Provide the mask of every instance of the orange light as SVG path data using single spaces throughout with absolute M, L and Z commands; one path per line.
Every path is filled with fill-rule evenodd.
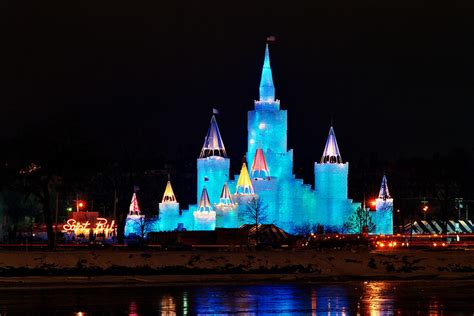
M 370 203 L 371 206 L 376 206 L 376 201 L 375 200 L 371 200 Z
M 380 247 L 384 247 L 386 245 L 384 243 L 380 243 Z
M 437 243 L 433 243 L 433 246 L 436 247 L 437 245 Z
M 427 212 L 429 209 L 430 208 L 426 205 L 421 209 L 425 212 Z

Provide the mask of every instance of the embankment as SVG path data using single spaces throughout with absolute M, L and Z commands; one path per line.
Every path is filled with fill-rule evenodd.
M 474 279 L 474 251 L 431 251 L 399 250 L 391 252 L 372 252 L 365 250 L 332 250 L 328 251 L 300 250 L 229 252 L 197 251 L 132 251 L 120 250 L 88 251 L 82 250 L 49 252 L 43 251 L 21 252 L 6 251 L 0 253 L 0 286 L 20 286 L 34 280 L 45 283 L 58 281 L 77 284 L 92 283 L 106 280 L 111 284 L 119 282 L 154 284 L 217 282 L 286 281 L 355 280 L 452 279 Z

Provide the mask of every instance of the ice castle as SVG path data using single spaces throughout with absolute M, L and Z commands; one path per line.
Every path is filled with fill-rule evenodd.
M 328 137 L 320 160 L 314 164 L 314 191 L 310 184 L 304 184 L 303 179 L 297 179 L 293 173 L 293 150 L 287 148 L 287 111 L 280 109 L 280 101 L 276 99 L 270 62 L 269 48 L 267 43 L 259 90 L 259 100 L 254 102 L 254 109 L 248 112 L 248 144 L 246 156 L 246 163 L 242 165 L 240 174 L 230 178 L 230 163 L 217 122 L 216 117 L 212 116 L 202 149 L 197 161 L 197 205 L 192 205 L 186 210 L 180 210 L 169 181 L 162 202 L 159 206 L 159 223 L 153 226 L 161 231 L 172 230 L 182 226 L 188 230 L 212 230 L 217 227 L 236 228 L 246 223 L 246 211 L 249 200 L 259 198 L 266 207 L 266 223 L 272 223 L 289 232 L 294 232 L 300 225 L 313 226 L 319 225 L 336 229 L 340 228 L 351 214 L 361 205 L 348 198 L 348 181 L 349 163 L 343 161 L 337 142 L 334 127 L 330 127 Z M 393 201 L 389 195 L 385 177 L 377 204 L 377 214 L 378 232 L 391 233 Z

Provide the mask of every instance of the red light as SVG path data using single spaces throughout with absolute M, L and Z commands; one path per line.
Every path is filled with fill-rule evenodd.
M 82 200 L 78 200 L 77 203 L 77 208 L 80 210 L 84 209 L 86 206 L 86 202 Z
M 376 201 L 375 200 L 371 200 L 370 202 L 371 206 L 376 206 Z

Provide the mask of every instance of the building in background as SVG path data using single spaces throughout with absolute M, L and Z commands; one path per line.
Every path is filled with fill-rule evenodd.
M 390 195 L 386 176 L 384 175 L 382 179 L 382 183 L 378 197 L 376 200 L 375 223 L 375 233 L 378 234 L 390 235 L 393 234 L 393 199 Z

